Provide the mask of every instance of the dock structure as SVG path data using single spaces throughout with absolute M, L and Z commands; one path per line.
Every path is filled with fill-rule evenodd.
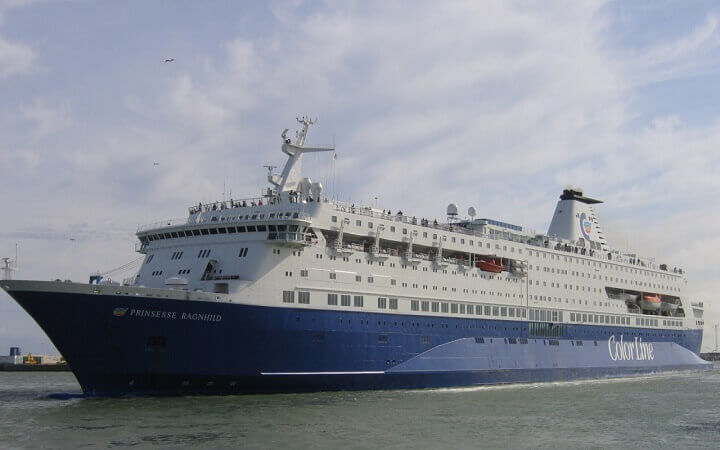
M 26 355 L 22 355 L 19 347 L 10 347 L 10 355 L 4 355 L 0 356 L 0 371 L 71 371 L 70 367 L 62 356 L 52 355 L 33 355 L 30 353 Z

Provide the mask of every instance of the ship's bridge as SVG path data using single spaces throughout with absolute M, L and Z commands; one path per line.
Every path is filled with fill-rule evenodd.
M 137 236 L 140 242 L 135 250 L 145 253 L 149 245 L 156 241 L 173 240 L 172 245 L 178 245 L 177 239 L 181 239 L 217 235 L 228 235 L 244 233 L 265 233 L 267 241 L 292 246 L 312 245 L 318 239 L 310 227 L 312 220 L 312 212 L 319 203 L 305 200 L 298 202 L 272 202 L 265 198 L 253 198 L 240 200 L 230 200 L 206 204 L 199 204 L 188 209 L 190 213 L 188 219 L 172 219 L 141 226 L 137 230 Z

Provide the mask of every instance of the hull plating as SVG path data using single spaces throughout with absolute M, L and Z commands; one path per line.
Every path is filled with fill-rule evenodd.
M 67 360 L 86 394 L 98 395 L 281 392 L 356 389 L 420 388 L 629 376 L 673 370 L 701 370 L 711 367 L 697 356 L 701 338 L 700 330 L 668 330 L 565 325 L 563 338 L 529 337 L 527 322 L 391 314 L 268 307 L 130 296 L 57 293 L 12 290 L 8 291 L 42 327 Z

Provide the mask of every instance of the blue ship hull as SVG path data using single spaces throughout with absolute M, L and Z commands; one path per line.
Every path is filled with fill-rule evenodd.
M 563 336 L 555 338 L 529 336 L 528 322 L 390 314 L 270 307 L 132 296 L 66 293 L 8 289 L 9 294 L 34 318 L 68 361 L 85 394 L 105 396 L 215 394 L 444 387 L 633 376 L 672 370 L 705 370 L 712 366 L 698 357 L 702 335 L 700 330 L 666 330 L 595 326 L 564 325 Z

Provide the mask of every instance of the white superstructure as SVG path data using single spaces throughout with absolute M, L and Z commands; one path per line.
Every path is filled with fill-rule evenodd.
M 262 197 L 191 206 L 187 219 L 166 221 L 138 228 L 139 251 L 147 256 L 131 286 L 169 289 L 194 298 L 210 292 L 214 301 L 314 309 L 379 311 L 389 313 L 525 320 L 542 324 L 576 324 L 652 328 L 664 332 L 702 328 L 701 308 L 691 308 L 684 293 L 687 281 L 685 272 L 653 260 L 611 249 L 603 234 L 594 206 L 600 201 L 585 197 L 581 189 L 565 189 L 557 206 L 547 235 L 530 234 L 521 227 L 489 219 L 441 222 L 326 199 L 322 186 L 301 174 L 302 154 L 333 149 L 304 146 L 310 120 L 302 118 L 302 128 L 293 143 L 283 131 L 282 149 L 289 159 L 281 174 L 268 173 L 269 186 Z

